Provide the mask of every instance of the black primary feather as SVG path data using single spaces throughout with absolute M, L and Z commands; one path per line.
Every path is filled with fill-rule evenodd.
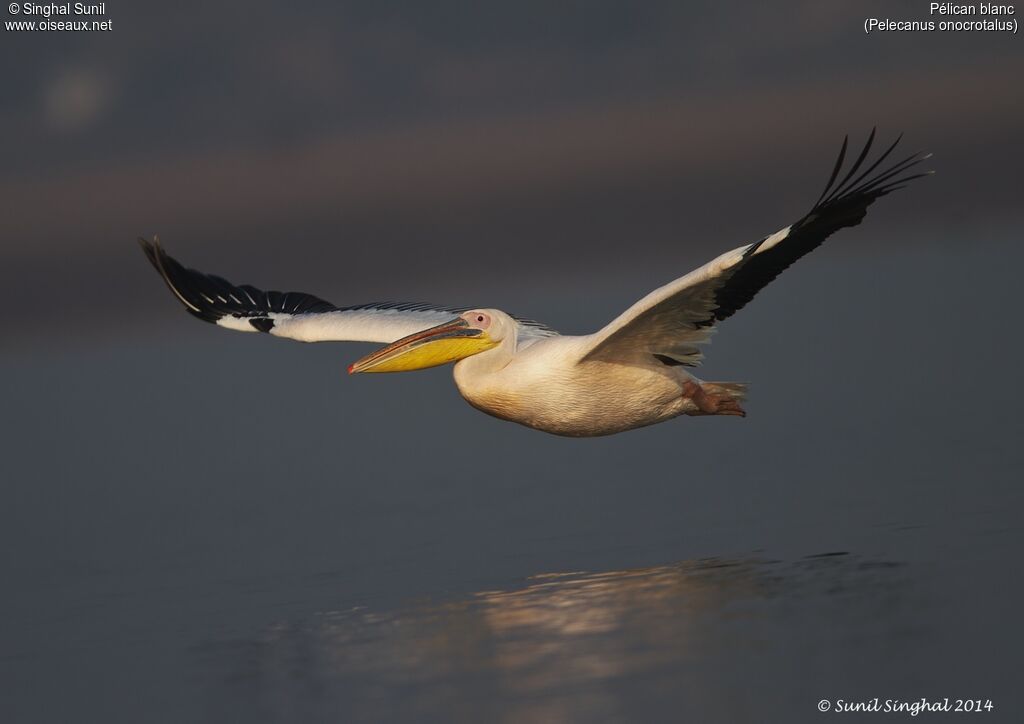
M 839 156 L 825 189 L 811 210 L 791 226 L 787 236 L 769 249 L 758 251 L 767 237 L 751 247 L 744 255 L 744 259 L 721 288 L 717 290 L 712 315 L 698 326 L 709 326 L 727 318 L 743 307 L 763 288 L 798 259 L 822 244 L 827 237 L 840 229 L 857 225 L 863 220 L 867 209 L 876 199 L 902 187 L 908 182 L 933 173 L 927 172 L 902 175 L 914 166 L 929 158 L 931 154 L 916 153 L 871 176 L 874 171 L 895 149 L 902 135 L 863 172 L 854 178 L 867 157 L 875 137 L 873 129 L 861 153 L 840 182 L 836 184 L 846 155 L 848 140 L 844 140 Z
M 140 237 L 139 242 L 151 264 L 155 267 L 169 288 L 185 306 L 188 312 L 205 321 L 213 323 L 226 316 L 230 315 L 240 318 L 264 319 L 270 326 L 253 321 L 253 327 L 262 331 L 268 331 L 274 325 L 266 316 L 272 313 L 296 314 L 338 311 L 338 307 L 311 294 L 295 292 L 264 291 L 250 285 L 235 285 L 221 277 L 186 268 L 164 251 L 156 237 L 152 243 Z

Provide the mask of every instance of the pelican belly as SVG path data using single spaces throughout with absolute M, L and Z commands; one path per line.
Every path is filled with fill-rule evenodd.
M 686 412 L 690 403 L 682 394 L 682 384 L 691 377 L 679 367 L 666 366 L 656 362 L 650 366 L 612 363 L 597 361 L 577 363 L 578 357 L 567 350 L 569 339 L 563 337 L 539 342 L 511 359 L 503 369 L 483 373 L 472 368 L 473 357 L 456 365 L 455 380 L 461 394 L 474 407 L 493 416 L 554 434 L 577 437 L 606 435 L 661 422 Z

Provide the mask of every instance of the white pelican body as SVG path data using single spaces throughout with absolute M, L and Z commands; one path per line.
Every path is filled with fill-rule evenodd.
M 392 303 L 339 307 L 309 294 L 268 292 L 182 267 L 155 242 L 140 241 L 148 257 L 187 311 L 204 320 L 237 331 L 260 332 L 301 341 L 369 341 L 389 344 L 349 366 L 350 373 L 408 371 L 454 362 L 454 378 L 461 395 L 474 407 L 493 416 L 554 434 L 577 437 L 606 435 L 657 423 L 682 415 L 746 415 L 741 406 L 747 387 L 742 383 L 702 382 L 687 371 L 701 362 L 700 344 L 706 343 L 718 322 L 732 315 L 782 271 L 838 229 L 860 223 L 872 201 L 924 174 L 905 175 L 905 171 L 928 156 L 915 155 L 871 176 L 896 143 L 857 176 L 874 139 L 874 130 L 863 150 L 841 182 L 835 183 L 846 155 L 846 141 L 825 190 L 810 211 L 793 224 L 757 242 L 733 250 L 645 296 L 598 332 L 582 336 L 563 336 L 548 327 L 495 309 L 468 309 Z
M 702 414 L 692 398 L 684 394 L 687 383 L 702 384 L 680 365 L 667 365 L 652 359 L 652 364 L 619 364 L 595 360 L 580 362 L 592 343 L 590 336 L 559 336 L 533 340 L 508 350 L 494 349 L 463 359 L 455 364 L 454 378 L 461 395 L 474 407 L 491 415 L 551 433 L 569 436 L 588 436 L 605 435 L 656 423 L 684 414 Z

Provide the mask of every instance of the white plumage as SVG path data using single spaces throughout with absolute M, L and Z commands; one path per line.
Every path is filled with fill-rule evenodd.
M 838 184 L 848 145 L 845 140 L 826 188 L 808 213 L 792 224 L 758 242 L 731 250 L 693 271 L 649 293 L 595 334 L 565 337 L 537 322 L 519 319 L 495 309 L 466 309 L 391 303 L 338 307 L 307 293 L 267 292 L 183 267 L 154 243 L 139 239 L 147 256 L 175 295 L 192 315 L 232 330 L 263 333 L 301 341 L 370 341 L 388 345 L 352 365 L 350 372 L 402 371 L 455 362 L 454 378 L 460 392 L 471 405 L 491 415 L 552 433 L 571 436 L 604 435 L 656 423 L 681 415 L 744 415 L 745 384 L 700 381 L 687 370 L 701 363 L 701 349 L 717 323 L 738 311 L 790 264 L 822 243 L 833 231 L 860 223 L 872 201 L 927 173 L 905 173 L 928 156 L 916 154 L 875 173 L 880 164 L 892 153 L 900 138 L 863 171 L 875 135 L 873 130 L 861 153 Z

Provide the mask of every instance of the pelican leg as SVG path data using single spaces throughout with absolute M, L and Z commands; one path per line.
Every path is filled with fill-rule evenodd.
M 729 415 L 746 417 L 746 413 L 739 404 L 741 402 L 717 385 L 709 384 L 702 385 L 688 379 L 683 385 L 683 397 L 691 400 L 698 409 L 689 415 Z

